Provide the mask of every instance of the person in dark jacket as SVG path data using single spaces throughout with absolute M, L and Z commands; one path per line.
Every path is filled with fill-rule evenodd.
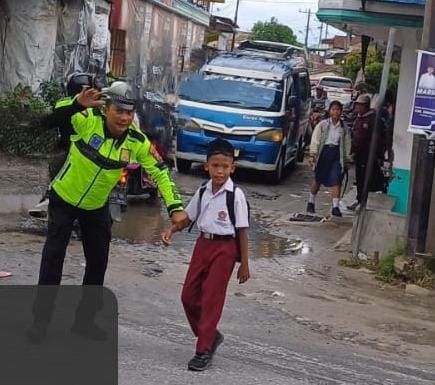
M 357 115 L 352 130 L 352 140 L 351 151 L 355 165 L 355 170 L 357 193 L 356 201 L 347 208 L 353 210 L 361 203 L 364 185 L 366 169 L 368 162 L 371 141 L 376 122 L 376 114 L 374 110 L 370 108 L 371 101 L 369 95 L 360 95 L 355 102 L 354 110 Z M 369 191 L 383 191 L 384 179 L 378 160 L 382 159 L 385 146 L 382 134 L 376 148 L 376 152 L 377 158 L 373 168 L 369 185 Z

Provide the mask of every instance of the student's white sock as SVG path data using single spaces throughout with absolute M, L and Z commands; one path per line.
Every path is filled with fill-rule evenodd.
M 338 198 L 333 198 L 333 206 L 334 208 L 339 207 L 339 205 L 340 199 Z
M 310 191 L 309 199 L 309 203 L 315 204 L 316 194 L 312 194 Z

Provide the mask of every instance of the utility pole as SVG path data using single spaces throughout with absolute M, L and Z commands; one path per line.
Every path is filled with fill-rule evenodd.
M 416 253 L 424 253 L 426 249 L 426 240 L 427 236 L 431 203 L 431 199 L 434 175 L 434 161 L 435 141 L 426 137 L 425 135 L 414 135 L 412 163 L 411 168 L 411 178 L 412 178 L 408 219 L 407 254 L 412 257 Z M 421 45 L 422 50 L 435 51 L 435 0 L 426 0 L 423 33 Z
M 303 11 L 299 10 L 300 13 L 304 13 L 308 15 L 307 20 L 306 32 L 305 37 L 305 48 L 308 48 L 308 43 L 309 31 L 310 23 L 311 13 L 311 9 L 310 9 Z
M 233 51 L 235 46 L 236 30 L 238 15 L 239 5 L 239 1 L 241 0 L 237 0 L 234 19 L 234 24 L 233 37 L 231 47 L 231 51 Z
M 328 28 L 329 26 L 330 25 L 326 24 L 325 39 L 328 39 Z
M 320 50 L 320 48 L 322 41 L 323 26 L 323 22 L 322 21 L 320 28 L 320 34 L 318 47 Z

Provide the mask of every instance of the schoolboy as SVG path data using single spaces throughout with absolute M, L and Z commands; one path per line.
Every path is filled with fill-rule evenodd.
M 200 232 L 192 255 L 190 265 L 185 280 L 181 297 L 185 312 L 193 332 L 197 338 L 196 353 L 188 364 L 188 370 L 203 371 L 209 367 L 214 354 L 218 346 L 223 342 L 224 336 L 216 329 L 222 313 L 227 286 L 238 257 L 240 262 L 237 274 L 239 283 L 245 283 L 250 277 L 248 262 L 248 235 L 249 219 L 247 202 L 241 189 L 235 186 L 230 176 L 235 171 L 234 156 L 234 148 L 228 141 L 218 138 L 209 144 L 205 169 L 209 173 L 210 179 L 206 184 L 198 189 L 186 209 L 189 218 L 179 225 L 173 225 L 162 234 L 162 240 L 165 245 L 169 244 L 174 232 L 180 231 L 195 222 Z M 234 213 L 235 227 L 232 223 L 228 207 L 227 192 L 234 192 Z

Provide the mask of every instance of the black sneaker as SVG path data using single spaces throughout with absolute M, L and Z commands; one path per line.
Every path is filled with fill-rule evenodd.
M 108 338 L 108 333 L 102 329 L 97 325 L 93 321 L 88 323 L 74 323 L 71 329 L 71 333 L 76 334 L 82 337 L 90 340 L 99 341 L 106 341 Z
M 333 207 L 332 212 L 331 212 L 333 216 L 340 217 L 342 217 L 342 214 L 339 208 L 340 207 Z
M 358 201 L 354 201 L 353 203 L 347 206 L 347 209 L 351 211 L 355 211 L 357 208 L 359 204 L 359 202 Z
M 314 203 L 308 202 L 306 210 L 306 212 L 311 214 L 315 214 L 315 207 Z
M 212 354 L 209 352 L 204 352 L 202 353 L 196 353 L 194 357 L 189 361 L 188 365 L 188 369 L 192 371 L 203 371 L 207 369 L 211 364 L 212 360 Z
M 224 335 L 218 331 L 216 331 L 216 335 L 212 346 L 212 354 L 214 354 L 219 346 L 224 340 Z

